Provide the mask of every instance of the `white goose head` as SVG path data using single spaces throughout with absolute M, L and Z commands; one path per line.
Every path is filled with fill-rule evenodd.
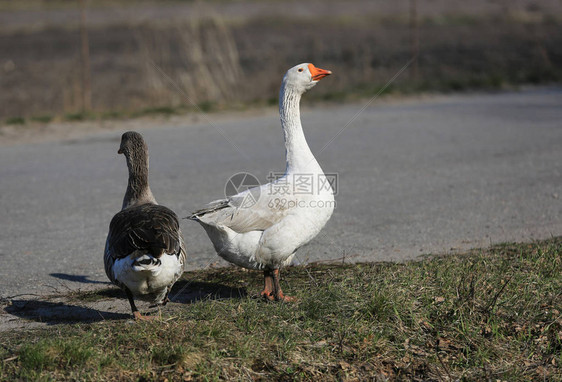
M 310 63 L 302 63 L 288 70 L 283 79 L 283 87 L 289 87 L 294 91 L 301 94 L 315 86 L 319 80 L 331 74 L 331 71 L 318 68 Z

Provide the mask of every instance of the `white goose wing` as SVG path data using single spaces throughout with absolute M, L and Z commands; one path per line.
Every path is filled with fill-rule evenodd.
M 195 212 L 187 218 L 212 226 L 225 226 L 238 233 L 244 233 L 252 231 L 263 231 L 278 223 L 288 215 L 288 209 L 279 203 L 279 196 L 272 195 L 270 183 L 259 187 L 253 188 L 230 197 L 226 199 L 217 200 L 210 203 L 204 208 Z

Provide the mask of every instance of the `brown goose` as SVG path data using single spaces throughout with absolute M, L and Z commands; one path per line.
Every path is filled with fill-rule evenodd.
M 131 131 L 123 134 L 118 153 L 125 155 L 129 171 L 128 185 L 120 212 L 115 215 L 111 221 L 105 247 L 104 260 L 106 274 L 111 281 L 124 290 L 127 295 L 135 319 L 147 319 L 148 317 L 141 315 L 134 302 L 134 298 L 150 302 L 155 305 L 165 305 L 168 301 L 168 295 L 173 285 L 183 272 L 183 268 L 186 258 L 185 246 L 176 214 L 168 208 L 158 205 L 150 189 L 148 182 L 148 149 L 141 134 Z

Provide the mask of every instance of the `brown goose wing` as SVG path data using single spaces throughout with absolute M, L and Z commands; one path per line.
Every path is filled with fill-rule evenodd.
M 111 221 L 107 241 L 107 249 L 110 255 L 114 260 L 125 257 L 136 250 L 149 251 L 153 256 L 158 257 L 164 253 L 180 255 L 182 240 L 177 215 L 172 211 L 166 207 L 153 204 L 145 204 L 143 205 L 130 207 L 123 210 L 116 214 Z

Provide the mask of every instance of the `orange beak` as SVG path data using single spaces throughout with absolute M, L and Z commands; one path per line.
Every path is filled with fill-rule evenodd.
M 321 69 L 316 67 L 312 64 L 309 64 L 308 67 L 314 81 L 318 81 L 323 78 L 331 74 L 332 74 L 332 72 L 328 70 Z

